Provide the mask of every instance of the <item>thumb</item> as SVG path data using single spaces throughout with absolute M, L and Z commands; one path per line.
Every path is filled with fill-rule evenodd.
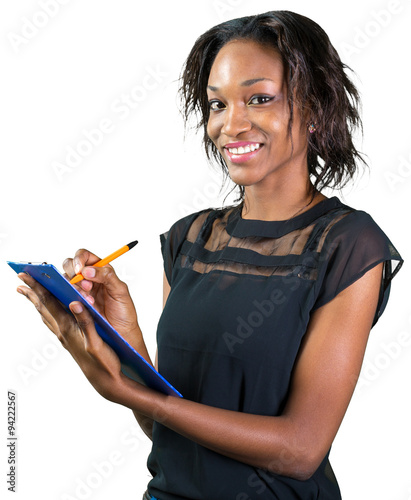
M 126 284 L 119 279 L 111 265 L 107 265 L 102 267 L 94 266 L 87 267 L 83 268 L 82 273 L 85 279 L 94 283 L 98 283 L 103 285 L 112 298 L 121 299 L 128 295 L 128 288 Z
M 70 303 L 69 307 L 75 318 L 79 327 L 83 333 L 85 341 L 85 345 L 86 349 L 90 352 L 95 351 L 103 344 L 103 340 L 101 338 L 98 334 L 95 327 L 94 321 L 89 312 L 86 308 L 81 302 L 77 301 Z

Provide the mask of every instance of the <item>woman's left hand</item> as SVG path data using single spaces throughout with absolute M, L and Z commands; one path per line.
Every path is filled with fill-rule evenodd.
M 105 398 L 114 401 L 122 377 L 120 360 L 114 352 L 101 338 L 96 331 L 93 319 L 84 306 L 78 301 L 70 303 L 70 309 L 74 317 L 67 312 L 55 297 L 30 276 L 21 272 L 18 277 L 28 286 L 19 286 L 17 291 L 28 298 L 33 304 L 41 315 L 43 321 L 52 332 L 57 336 L 64 348 L 68 350 L 95 389 Z

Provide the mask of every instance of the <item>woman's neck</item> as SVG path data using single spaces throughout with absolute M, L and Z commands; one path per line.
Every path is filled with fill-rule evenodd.
M 245 187 L 245 194 L 242 215 L 243 219 L 250 219 L 272 221 L 288 220 L 302 213 L 311 208 L 326 198 L 323 194 L 315 190 L 311 183 L 308 183 L 304 186 L 293 186 L 288 189 L 285 187 L 267 192 L 257 189 L 253 186 Z

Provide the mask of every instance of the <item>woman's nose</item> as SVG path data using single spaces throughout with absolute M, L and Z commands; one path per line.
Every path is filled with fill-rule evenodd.
M 251 123 L 248 116 L 246 107 L 238 106 L 232 106 L 228 108 L 224 114 L 224 121 L 221 132 L 226 135 L 231 137 L 235 137 L 241 133 L 247 131 L 251 129 Z

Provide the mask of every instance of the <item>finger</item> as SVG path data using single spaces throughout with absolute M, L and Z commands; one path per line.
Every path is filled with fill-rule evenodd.
M 79 327 L 83 333 L 84 337 L 86 350 L 91 353 L 95 354 L 104 346 L 104 342 L 98 334 L 95 328 L 94 322 L 90 314 L 83 305 L 79 302 L 75 301 L 75 302 L 70 303 L 69 307 L 75 318 L 77 322 Z
M 101 259 L 97 256 L 89 251 L 85 249 L 79 249 L 76 253 L 72 263 L 73 265 L 75 274 L 79 274 L 85 266 L 92 266 Z
M 22 287 L 25 291 L 24 295 L 28 297 L 39 311 L 42 314 L 47 312 L 51 317 L 59 317 L 63 315 L 67 315 L 67 313 L 58 300 L 39 283 L 29 275 L 25 273 L 19 273 L 18 277 L 30 288 Z M 28 294 L 27 290 L 33 292 Z
M 38 311 L 48 323 L 54 326 L 56 325 L 54 318 L 63 315 L 67 315 L 67 313 L 58 301 L 43 287 L 35 280 L 27 274 L 21 273 L 19 277 L 27 286 L 19 286 L 17 290 L 20 293 L 30 300 Z
M 91 291 L 93 287 L 93 283 L 90 281 L 84 279 L 78 283 L 78 286 L 83 290 L 86 292 L 90 292 Z
M 67 276 L 70 281 L 75 275 L 73 260 L 72 258 L 69 258 L 65 259 L 62 266 L 63 266 L 63 270 L 65 271 L 65 276 Z
M 107 291 L 113 298 L 117 298 L 122 297 L 126 294 L 128 294 L 128 288 L 126 284 L 119 279 L 114 270 L 112 266 L 108 265 L 102 267 L 91 267 L 87 266 L 83 268 L 82 273 L 85 278 L 89 281 L 100 284 L 104 285 Z
M 18 292 L 30 300 L 40 314 L 43 321 L 48 328 L 60 338 L 60 329 L 58 324 L 55 318 L 51 314 L 48 310 L 41 302 L 39 298 L 33 290 L 28 287 L 23 286 L 19 286 L 17 289 Z
M 63 270 L 65 271 L 63 275 L 66 279 L 67 281 L 71 281 L 71 280 L 76 274 L 74 270 L 74 268 L 73 259 L 69 258 L 67 258 L 63 263 Z M 89 291 L 90 291 L 92 287 L 92 283 L 91 282 L 87 282 L 84 280 L 81 281 L 83 282 L 79 282 L 76 287 L 81 286 L 84 290 Z
M 95 301 L 94 297 L 88 293 L 91 291 L 93 284 L 89 281 L 83 280 L 77 284 L 72 285 L 77 289 L 77 290 L 89 303 L 93 305 Z M 63 274 L 63 277 L 69 281 L 69 278 L 67 274 Z M 87 286 L 83 286 L 85 287 L 80 286 L 78 286 L 84 283 Z
M 74 270 L 74 266 L 73 261 L 75 259 L 67 258 L 63 263 L 63 268 L 65 272 L 63 275 L 68 281 L 72 281 L 71 280 L 76 274 Z M 72 285 L 87 299 L 88 293 L 85 294 L 81 291 L 89 292 L 92 290 L 93 284 L 89 281 L 83 280 L 77 284 Z M 94 299 L 93 300 L 94 303 Z

